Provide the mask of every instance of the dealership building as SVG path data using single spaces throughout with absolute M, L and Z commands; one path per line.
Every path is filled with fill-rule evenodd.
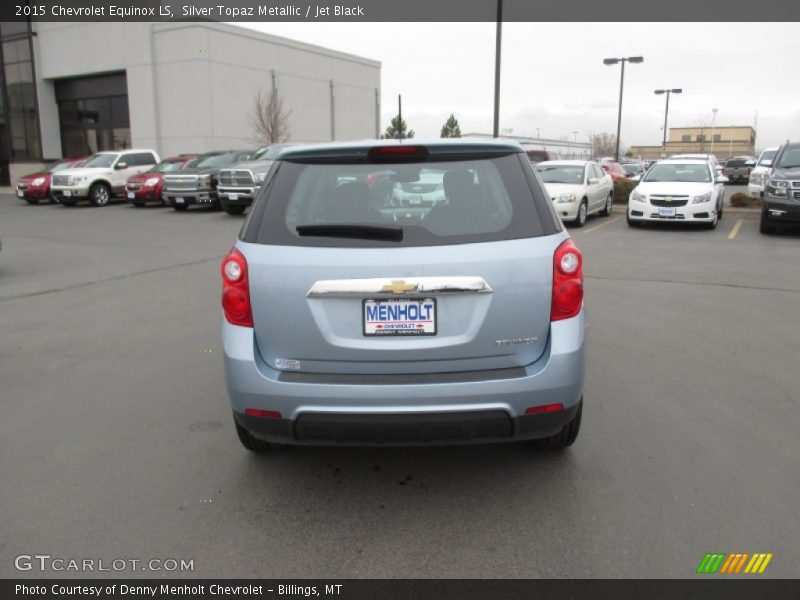
M 259 142 L 252 123 L 256 95 L 277 92 L 288 115 L 289 140 L 307 142 L 375 138 L 380 133 L 380 62 L 239 27 L 213 22 L 151 23 L 2 23 L 0 30 L 0 185 L 7 185 L 20 175 L 34 170 L 45 161 L 114 149 L 153 148 L 163 155 L 255 147 Z

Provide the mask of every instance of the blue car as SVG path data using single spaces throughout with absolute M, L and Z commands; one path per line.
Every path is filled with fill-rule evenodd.
M 434 445 L 531 440 L 543 448 L 565 448 L 575 442 L 581 422 L 585 361 L 582 256 L 554 212 L 548 194 L 519 145 L 509 142 L 388 140 L 286 148 L 276 160 L 270 180 L 259 193 L 233 248 L 222 263 L 222 332 L 226 381 L 238 437 L 247 450 L 265 452 L 274 444 L 323 445 Z M 442 201 L 399 211 L 386 198 L 431 181 L 430 172 L 437 172 Z

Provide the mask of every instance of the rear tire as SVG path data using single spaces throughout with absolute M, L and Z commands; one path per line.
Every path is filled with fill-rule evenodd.
M 227 203 L 222 203 L 222 207 L 225 212 L 230 215 L 242 215 L 247 207 L 238 205 L 231 205 Z
M 577 412 L 573 419 L 565 425 L 559 433 L 551 436 L 533 441 L 534 447 L 541 449 L 554 450 L 558 450 L 566 448 L 572 445 L 575 441 L 579 433 L 581 422 L 583 398 L 581 398 Z
M 235 426 L 237 435 L 242 445 L 248 450 L 255 453 L 262 454 L 269 453 L 272 449 L 271 444 L 253 437 L 249 430 L 243 427 L 234 419 Z

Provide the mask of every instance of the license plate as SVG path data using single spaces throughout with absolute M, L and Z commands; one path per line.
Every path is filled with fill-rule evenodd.
M 422 200 L 421 196 L 413 197 L 413 196 L 409 198 L 409 203 L 413 205 L 420 205 L 422 201 Z
M 63 193 L 64 197 L 71 197 L 72 195 L 72 191 L 70 190 L 63 190 Z
M 362 306 L 363 328 L 363 336 L 404 336 L 423 335 L 432 336 L 437 334 L 436 302 L 435 298 L 411 299 L 363 300 Z
M 238 194 L 236 193 L 228 193 L 227 195 L 230 200 L 237 200 L 238 198 Z
M 23 198 L 24 198 L 24 192 L 22 190 L 18 190 L 17 193 L 18 197 Z
M 176 204 L 184 204 L 184 202 L 185 202 L 183 197 L 176 197 L 175 200 Z
M 659 210 L 659 215 L 663 217 L 671 217 L 676 216 L 676 208 L 672 207 L 673 208 L 667 207 L 660 207 Z
M 134 199 L 135 197 L 135 193 L 131 192 L 128 192 L 127 194 L 127 198 L 130 199 Z

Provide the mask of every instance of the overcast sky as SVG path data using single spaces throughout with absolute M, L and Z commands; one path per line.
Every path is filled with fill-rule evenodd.
M 518 135 L 537 135 L 558 139 L 566 136 L 586 142 L 588 132 L 616 132 L 620 66 L 603 66 L 602 58 L 643 55 L 645 63 L 626 65 L 621 138 L 623 145 L 661 145 L 665 98 L 652 93 L 657 88 L 683 88 L 684 94 L 670 97 L 669 126 L 692 126 L 712 119 L 712 109 L 717 107 L 716 125 L 753 125 L 757 111 L 757 147 L 775 145 L 787 139 L 800 139 L 800 80 L 796 68 L 800 47 L 796 24 L 676 23 L 504 23 L 503 31 L 500 127 Z M 494 23 L 254 23 L 246 25 L 262 31 L 382 61 L 382 129 L 396 113 L 397 93 L 403 93 L 403 117 L 419 137 L 438 136 L 442 124 L 452 111 L 458 118 L 462 132 L 492 132 L 495 31 Z

